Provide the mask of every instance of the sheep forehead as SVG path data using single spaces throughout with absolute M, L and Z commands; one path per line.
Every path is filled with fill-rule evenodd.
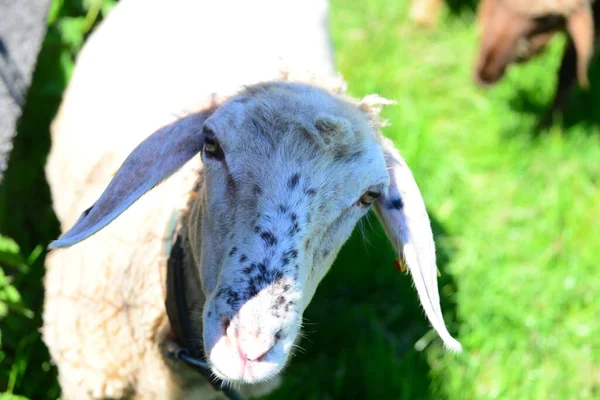
M 245 152 L 261 149 L 269 150 L 282 144 L 290 148 L 295 146 L 309 147 L 321 144 L 322 155 L 334 153 L 337 158 L 343 158 L 342 150 L 362 147 L 365 141 L 374 140 L 367 116 L 354 105 L 317 87 L 283 82 L 270 82 L 249 87 L 240 94 L 223 105 L 215 114 L 219 130 L 223 132 L 226 147 Z M 319 131 L 318 121 L 324 118 L 339 122 L 338 127 L 330 132 Z M 323 146 L 324 139 L 327 145 Z
M 248 88 L 238 96 L 221 106 L 210 122 L 222 143 L 232 177 L 246 182 L 259 180 L 265 185 L 265 178 L 280 174 L 292 174 L 293 170 L 310 171 L 321 177 L 313 180 L 322 182 L 344 176 L 351 171 L 358 178 L 362 174 L 368 177 L 376 172 L 383 176 L 383 162 L 373 162 L 382 157 L 377 135 L 372 131 L 367 115 L 356 106 L 321 89 L 307 85 L 277 82 L 256 85 Z M 324 118 L 339 123 L 336 132 L 321 132 L 317 123 Z

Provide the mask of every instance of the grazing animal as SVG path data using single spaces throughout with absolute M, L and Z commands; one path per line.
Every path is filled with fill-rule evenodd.
M 298 337 L 303 312 L 358 220 L 374 207 L 391 240 L 406 261 L 427 316 L 448 348 L 459 351 L 461 345 L 447 332 L 440 308 L 433 237 L 424 203 L 410 170 L 390 141 L 380 134 L 379 108 L 387 101 L 373 95 L 358 101 L 343 94 L 343 85 L 334 76 L 326 25 L 326 2 L 319 0 L 304 1 L 208 2 L 177 0 L 122 0 L 84 46 L 52 130 L 52 147 L 46 171 L 63 233 L 51 246 L 46 265 L 43 337 L 58 368 L 64 399 L 145 398 L 212 398 L 219 395 L 204 377 L 186 365 L 164 356 L 173 339 L 186 342 L 187 347 L 199 349 L 214 376 L 235 385 L 244 395 L 259 395 L 273 389 Z M 285 59 L 289 72 L 281 75 L 279 59 Z M 173 305 L 182 297 L 186 299 L 174 314 Z
M 478 83 L 484 85 L 494 84 L 501 79 L 510 64 L 527 61 L 542 51 L 557 32 L 566 32 L 569 37 L 569 44 L 564 54 L 559 74 L 558 87 L 551 110 L 563 108 L 566 94 L 576 79 L 582 88 L 589 88 L 588 69 L 595 47 L 595 26 L 599 21 L 599 3 L 588 0 L 483 0 L 478 10 L 478 19 L 480 27 L 481 42 L 475 68 L 475 78 Z

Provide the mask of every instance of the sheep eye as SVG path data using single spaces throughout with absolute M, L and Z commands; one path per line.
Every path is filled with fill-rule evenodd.
M 211 129 L 207 127 L 203 127 L 203 133 L 204 137 L 203 148 L 204 154 L 208 157 L 220 160 L 223 158 L 223 154 L 222 150 Z
M 205 137 L 204 142 L 204 151 L 212 155 L 216 156 L 219 151 L 219 145 L 217 141 L 213 138 L 207 137 Z
M 381 194 L 382 193 L 378 190 L 369 190 L 363 194 L 359 200 L 359 203 L 364 206 L 368 206 L 372 204 Z

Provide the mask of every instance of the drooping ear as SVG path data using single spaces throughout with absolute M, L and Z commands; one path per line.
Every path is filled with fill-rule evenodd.
M 572 40 L 577 53 L 577 78 L 582 88 L 586 89 L 589 87 L 588 70 L 589 64 L 594 51 L 594 42 L 595 32 L 593 16 L 591 7 L 588 2 L 584 2 L 585 4 L 579 7 L 579 9 L 572 13 L 567 20 L 567 30 Z
M 427 316 L 433 327 L 438 333 L 446 347 L 459 353 L 462 348 L 459 342 L 451 336 L 446 327 L 441 309 L 437 281 L 437 270 L 435 248 L 430 222 L 421 194 L 410 170 L 390 140 L 384 137 L 382 145 L 391 180 L 388 194 L 382 194 L 375 205 L 376 211 L 392 243 L 403 257 L 411 274 L 422 305 Z
M 210 112 L 205 111 L 200 113 L 193 114 L 172 123 L 162 128 L 153 134 L 136 147 L 126 159 L 96 203 L 84 211 L 73 227 L 56 240 L 50 243 L 49 248 L 61 248 L 68 247 L 81 241 L 96 233 L 109 224 L 143 195 L 154 187 L 173 174 L 195 155 L 201 151 L 202 145 L 202 127 Z

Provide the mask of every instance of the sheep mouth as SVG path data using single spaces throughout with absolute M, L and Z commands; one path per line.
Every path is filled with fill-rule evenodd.
M 205 307 L 203 318 L 203 340 L 205 357 L 214 374 L 224 381 L 251 384 L 260 383 L 272 379 L 282 371 L 291 357 L 292 351 L 298 338 L 301 324 L 301 316 L 295 308 L 285 312 L 285 307 L 278 306 L 277 297 L 273 298 L 268 288 L 259 295 L 244 302 L 234 314 L 229 313 L 228 303 L 217 297 L 209 300 Z
M 213 373 L 219 378 L 224 381 L 234 383 L 256 384 L 270 380 L 280 373 L 286 365 L 289 358 L 289 352 L 285 351 L 285 343 L 276 343 L 262 354 L 260 350 L 251 356 L 247 356 L 237 343 L 232 342 L 231 338 L 225 333 L 206 346 L 205 352 L 207 360 Z

